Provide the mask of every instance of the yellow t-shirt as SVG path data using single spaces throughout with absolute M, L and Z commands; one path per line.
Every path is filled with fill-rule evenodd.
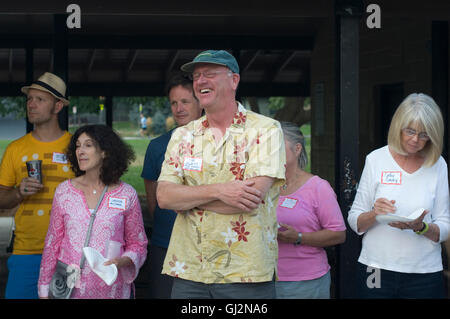
M 19 186 L 23 178 L 27 177 L 27 171 L 26 162 L 30 160 L 42 160 L 42 179 L 44 187 L 40 192 L 30 196 L 26 196 L 16 212 L 15 219 L 15 234 L 13 254 L 23 255 L 34 254 L 41 254 L 43 250 L 45 237 L 47 232 L 54 193 L 57 186 L 64 180 L 74 177 L 74 172 L 70 169 L 70 165 L 64 155 L 72 134 L 65 132 L 61 138 L 51 142 L 42 142 L 34 138 L 30 133 L 10 143 L 4 153 L 0 168 L 0 184 L 8 187 Z
M 276 209 L 280 188 L 285 179 L 285 149 L 283 136 L 279 122 L 247 110 L 239 103 L 238 109 L 230 126 L 220 142 L 216 144 L 206 116 L 203 117 L 175 130 L 168 145 L 159 180 L 192 186 L 221 183 L 236 180 L 243 180 L 259 176 L 274 177 L 275 181 L 260 206 L 250 213 L 234 214 L 222 214 L 195 208 L 177 215 L 163 267 L 162 273 L 189 280 L 206 283 L 257 282 L 271 281 L 275 276 L 278 254 Z

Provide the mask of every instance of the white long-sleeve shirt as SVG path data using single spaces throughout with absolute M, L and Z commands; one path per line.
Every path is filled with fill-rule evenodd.
M 422 167 L 412 174 L 407 173 L 396 162 L 389 151 L 388 145 L 372 152 L 367 156 L 365 165 L 353 204 L 348 216 L 348 223 L 353 230 L 360 235 L 364 234 L 361 252 L 358 261 L 368 266 L 394 271 L 408 273 L 429 273 L 443 270 L 440 243 L 447 239 L 450 226 L 449 197 L 449 190 L 447 164 L 442 157 L 431 167 Z M 415 234 L 412 230 L 401 230 L 385 224 L 376 223 L 364 233 L 357 230 L 357 221 L 360 214 L 371 210 L 376 200 L 382 197 L 395 201 L 396 210 L 395 214 L 406 217 L 419 208 L 427 209 L 429 213 L 424 217 L 424 222 L 436 224 L 440 230 L 439 244 L 423 236 Z

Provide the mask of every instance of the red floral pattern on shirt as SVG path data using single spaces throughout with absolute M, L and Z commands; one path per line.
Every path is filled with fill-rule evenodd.
M 178 261 L 178 258 L 174 255 L 172 255 L 172 260 L 168 262 L 171 268 L 171 273 L 169 273 L 173 276 L 178 277 L 180 273 L 184 273 L 185 270 L 188 269 L 188 266 L 183 262 Z
M 244 125 L 246 121 L 246 115 L 241 112 L 236 112 L 233 119 L 233 123 L 235 124 L 239 124 Z
M 170 157 L 168 161 L 168 164 L 171 165 L 175 166 L 175 168 L 179 168 L 178 167 L 180 164 L 180 159 L 177 155 L 176 157 Z
M 235 222 L 232 221 L 230 222 L 233 227 L 232 230 L 236 232 L 238 236 L 238 241 L 243 241 L 247 242 L 247 236 L 251 234 L 250 233 L 249 231 L 246 231 L 245 226 L 247 222 L 243 220 L 243 215 L 240 215 L 239 217 L 239 221 L 235 221 Z
M 235 180 L 242 180 L 244 179 L 245 167 L 245 163 L 234 162 L 232 163 L 231 164 L 230 170 L 235 176 Z
M 179 150 L 180 154 L 185 155 L 193 155 L 194 144 L 192 144 L 188 142 L 189 143 L 181 143 L 179 146 Z

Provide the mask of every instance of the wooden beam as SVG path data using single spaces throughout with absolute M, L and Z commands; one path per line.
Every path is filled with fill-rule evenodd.
M 26 83 L 29 85 L 33 82 L 34 78 L 34 51 L 33 47 L 29 46 L 27 46 L 25 50 L 26 59 L 25 64 L 26 70 Z M 11 90 L 12 88 L 11 94 L 13 91 L 17 91 L 11 96 L 23 95 L 23 94 L 20 89 L 24 85 L 15 85 L 11 84 Z M 26 132 L 28 133 L 32 131 L 34 126 L 28 120 L 28 115 L 26 115 Z M 7 95 L 12 95 L 10 94 L 4 94 Z M 0 88 L 1 90 L 1 85 Z
M 87 68 L 87 72 L 90 73 L 92 69 L 94 63 L 97 50 L 96 49 L 92 49 L 90 53 L 90 55 L 88 61 Z
M 134 63 L 135 63 L 137 56 L 139 52 L 139 50 L 130 50 L 127 61 L 127 73 L 129 73 L 133 67 Z
M 275 64 L 274 64 L 268 69 L 266 73 L 266 77 L 268 82 L 273 82 L 276 78 L 278 75 L 294 57 L 297 53 L 295 51 L 289 50 L 281 56 Z
M 133 49 L 131 50 L 129 50 L 129 51 L 124 68 L 123 69 L 122 74 L 123 82 L 129 81 L 128 80 L 129 74 L 134 65 L 136 59 L 138 54 L 139 50 Z
M 240 66 L 241 72 L 240 70 L 241 75 L 247 71 L 260 53 L 261 53 L 261 50 L 253 50 L 246 53 L 241 57 Z
M 281 0 L 270 2 L 264 2 L 264 5 L 255 5 L 254 1 L 230 0 L 223 2 L 218 1 L 214 2 L 204 0 L 200 0 L 188 2 L 182 0 L 160 1 L 129 1 L 125 3 L 120 0 L 98 0 L 94 1 L 84 0 L 78 0 L 74 2 L 80 6 L 82 15 L 103 15 L 107 14 L 114 15 L 156 15 L 193 16 L 253 16 L 290 17 L 329 17 L 333 12 L 329 0 L 301 1 Z M 65 12 L 68 2 L 58 2 L 58 4 L 50 0 L 42 0 L 38 2 L 32 1 L 22 1 L 18 0 L 13 2 L 0 2 L 0 12 L 11 14 L 60 14 Z
M 335 136 L 335 189 L 343 216 L 348 230 L 347 216 L 356 194 L 359 169 L 359 26 L 362 13 L 362 2 L 351 0 L 338 0 L 335 2 L 336 8 L 336 14 L 335 59 L 336 63 L 335 86 L 335 121 L 336 125 Z M 350 229 L 347 233 L 346 241 L 337 247 L 337 266 L 338 278 L 336 285 L 338 298 L 357 298 L 355 277 L 357 262 L 361 247 L 360 237 Z
M 67 32 L 67 28 L 66 24 L 67 14 L 55 14 L 54 17 L 54 26 L 53 59 L 54 73 L 63 79 L 66 84 L 68 83 L 68 51 Z M 64 107 L 58 114 L 58 118 L 60 127 L 64 130 L 68 130 L 68 108 Z M 69 85 L 66 92 L 70 92 L 70 87 Z
M 432 21 L 431 35 L 432 39 L 432 95 L 441 110 L 444 123 L 444 127 L 448 128 L 449 116 L 449 95 L 448 91 L 449 85 L 449 21 Z M 444 142 L 442 155 L 448 164 L 449 156 L 449 137 L 448 130 L 444 130 Z
M 176 62 L 179 56 L 180 51 L 178 50 L 171 50 L 171 51 L 169 54 L 169 55 L 165 69 L 164 76 L 165 82 L 167 82 L 169 78 L 169 77 L 173 70 Z
M 9 50 L 8 67 L 8 78 L 10 83 L 14 82 L 13 81 L 13 49 L 11 49 Z
M 158 82 L 120 83 L 69 83 L 70 95 L 75 96 L 165 96 L 164 88 L 166 83 L 162 81 Z M 261 97 L 268 96 L 310 96 L 310 91 L 309 84 L 295 83 L 250 83 L 240 82 L 238 89 L 240 96 L 244 97 L 249 96 L 257 96 Z M 24 83 L 14 83 L 6 85 L 0 84 L 0 96 L 18 96 L 22 95 L 20 89 Z
M 202 50 L 205 49 L 223 49 L 238 48 L 241 50 L 279 49 L 277 50 L 313 50 L 314 44 L 314 36 L 288 36 L 244 35 L 136 35 L 94 35 L 69 33 L 66 35 L 69 48 L 80 49 L 89 49 L 93 48 L 102 49 L 196 49 Z M 35 48 L 52 48 L 53 42 L 53 34 L 38 35 L 32 34 L 6 34 L 1 36 L 0 48 L 23 48 L 29 45 Z

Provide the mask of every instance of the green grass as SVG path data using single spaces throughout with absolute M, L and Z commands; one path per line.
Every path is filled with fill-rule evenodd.
M 139 137 L 140 135 L 140 129 L 137 123 L 127 122 L 120 122 L 116 121 L 118 122 L 113 122 L 113 129 L 119 134 L 123 137 Z
M 139 195 L 145 195 L 145 189 L 143 180 L 141 176 L 142 168 L 142 166 L 130 165 L 132 166 L 129 166 L 128 170 L 121 178 L 122 181 L 129 184 L 133 186 Z
M 125 140 L 133 149 L 135 153 L 136 157 L 135 161 L 130 165 L 127 172 L 122 176 L 121 180 L 133 186 L 136 190 L 139 195 L 145 195 L 145 189 L 143 180 L 141 177 L 143 162 L 144 164 L 145 153 L 150 140 L 149 138 L 140 138 L 138 139 L 127 139 Z

